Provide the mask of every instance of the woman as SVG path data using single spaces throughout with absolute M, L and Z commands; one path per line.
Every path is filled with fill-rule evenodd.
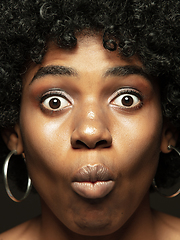
M 25 188 L 25 198 L 29 192 L 31 182 L 41 198 L 42 214 L 38 218 L 30 220 L 0 235 L 1 239 L 45 240 L 94 239 L 112 240 L 159 239 L 180 239 L 179 219 L 151 210 L 149 204 L 149 190 L 153 182 L 155 188 L 172 186 L 179 176 L 179 162 L 178 141 L 180 100 L 179 63 L 180 56 L 179 41 L 179 10 L 180 4 L 176 1 L 79 1 L 58 0 L 50 1 L 19 1 L 1 1 L 1 94 L 0 117 L 2 138 L 10 153 L 6 158 L 3 168 L 6 188 L 11 199 L 18 201 L 9 191 L 7 171 L 13 172 L 23 164 L 13 155 L 24 156 L 29 176 L 28 184 L 22 170 L 15 178 L 20 188 Z M 14 163 L 12 169 L 8 169 L 10 161 Z M 4 146 L 2 154 L 8 151 Z

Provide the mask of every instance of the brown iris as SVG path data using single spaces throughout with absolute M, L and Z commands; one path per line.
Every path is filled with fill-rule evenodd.
M 49 101 L 49 105 L 52 109 L 56 109 L 60 107 L 61 105 L 61 103 L 59 99 L 57 98 L 53 98 Z
M 133 103 L 133 98 L 130 96 L 126 96 L 122 98 L 122 104 L 125 106 L 131 106 Z

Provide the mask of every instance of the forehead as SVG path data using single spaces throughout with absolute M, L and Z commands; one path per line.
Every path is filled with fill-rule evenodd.
M 86 65 L 87 66 L 89 70 L 94 65 L 92 64 L 96 62 L 96 67 L 98 68 L 101 63 L 102 65 L 105 61 L 112 62 L 113 65 L 119 64 L 120 60 L 122 65 L 127 65 L 127 63 L 131 64 L 135 64 L 140 66 L 141 64 L 137 57 L 136 56 L 129 58 L 121 57 L 117 50 L 115 51 L 110 51 L 104 48 L 103 43 L 102 37 L 99 35 L 95 35 L 93 36 L 79 36 L 77 39 L 77 46 L 72 49 L 64 49 L 60 48 L 56 45 L 51 43 L 49 44 L 47 53 L 43 59 L 43 63 L 44 65 L 48 64 L 48 61 L 57 61 L 55 60 L 62 61 L 60 60 L 65 61 L 67 60 L 74 65 L 76 65 L 76 61 L 78 61 L 78 60 L 83 62 L 83 70 Z
M 120 66 L 133 65 L 139 67 L 143 67 L 140 61 L 137 56 L 135 56 L 128 58 L 123 57 L 119 54 L 117 50 L 115 51 L 110 51 L 104 48 L 102 39 L 102 35 L 95 35 L 91 36 L 77 36 L 77 45 L 72 49 L 65 49 L 61 48 L 56 44 L 50 41 L 47 46 L 47 51 L 45 55 L 41 64 L 32 63 L 29 68 L 25 76 L 32 79 L 33 77 L 40 68 L 50 65 L 67 66 L 77 70 L 79 73 L 84 72 L 95 73 L 102 72 L 109 68 L 116 66 Z

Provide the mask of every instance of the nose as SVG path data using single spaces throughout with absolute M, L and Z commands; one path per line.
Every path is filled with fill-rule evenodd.
M 112 142 L 112 138 L 111 134 L 106 125 L 106 120 L 105 116 L 97 116 L 100 115 L 92 111 L 87 112 L 83 117 L 83 113 L 79 118 L 76 118 L 76 126 L 72 134 L 71 139 L 71 143 L 72 147 L 76 149 L 87 148 L 91 149 L 100 148 L 107 148 L 111 146 Z

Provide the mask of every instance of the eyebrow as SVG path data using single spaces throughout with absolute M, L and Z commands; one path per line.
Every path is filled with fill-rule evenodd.
M 60 76 L 58 75 L 69 76 L 76 76 L 78 75 L 77 71 L 72 68 L 68 67 L 61 66 L 55 65 L 51 65 L 49 66 L 41 67 L 36 73 L 30 83 L 30 84 L 35 80 L 43 77 L 47 75 Z
M 111 68 L 110 68 L 105 72 L 104 76 L 105 78 L 109 76 L 123 76 L 134 75 L 138 75 L 142 76 L 146 79 L 150 81 L 152 80 L 152 76 L 147 73 L 143 68 L 133 65 L 127 65 L 125 66 L 119 66 Z
M 119 76 L 138 75 L 142 76 L 146 79 L 150 81 L 152 80 L 152 77 L 144 70 L 140 67 L 133 65 L 128 65 L 124 66 L 118 66 L 107 69 L 103 76 L 105 78 L 109 76 Z M 78 76 L 78 72 L 74 69 L 70 67 L 61 66 L 57 65 L 48 65 L 50 66 L 41 67 L 36 73 L 31 81 L 29 85 L 31 85 L 34 80 L 41 78 L 48 75 L 59 76 L 59 75 L 68 76 Z

